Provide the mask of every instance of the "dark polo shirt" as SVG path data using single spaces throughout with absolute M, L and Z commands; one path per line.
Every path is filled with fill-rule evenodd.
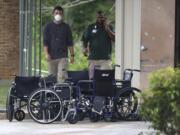
M 68 56 L 68 47 L 73 45 L 72 33 L 70 28 L 69 25 L 63 22 L 59 24 L 55 24 L 54 22 L 51 22 L 47 24 L 44 30 L 44 36 L 43 40 L 44 42 L 44 46 L 46 46 L 48 47 L 48 51 L 52 59 L 56 59 L 69 57 Z
M 89 58 L 91 60 L 106 60 L 111 59 L 111 55 L 112 45 L 110 37 L 109 38 L 108 34 L 103 27 L 98 25 L 99 24 L 94 23 L 94 24 L 89 25 L 87 29 L 86 30 L 83 35 L 82 40 L 83 41 L 87 43 L 89 43 L 89 47 L 90 51 Z M 111 28 L 112 30 L 112 27 Z

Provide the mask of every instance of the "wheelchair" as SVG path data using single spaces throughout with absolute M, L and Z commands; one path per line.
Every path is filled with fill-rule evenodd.
M 66 119 L 69 123 L 74 124 L 78 122 L 78 120 L 82 120 L 84 117 L 84 113 L 83 113 L 81 108 L 79 108 L 78 104 L 80 100 L 81 94 L 77 85 L 77 83 L 78 85 L 80 80 L 88 80 L 88 71 L 68 71 L 68 79 L 63 83 L 56 83 L 56 76 L 52 76 L 49 78 L 44 78 L 42 82 L 44 87 L 38 89 L 31 94 L 28 101 L 28 110 L 29 114 L 33 120 L 39 123 L 44 124 L 52 123 L 52 122 L 60 120 L 61 121 L 66 121 Z
M 40 77 L 29 77 L 15 76 L 14 82 L 13 82 L 11 87 L 7 96 L 6 107 L 7 120 L 12 121 L 14 117 L 17 121 L 22 121 L 25 117 L 25 113 L 23 108 L 27 106 L 28 99 L 31 93 L 36 90 L 36 89 L 40 87 L 39 81 L 40 83 Z
M 54 122 L 55 120 L 60 119 L 65 121 L 66 120 L 73 124 L 77 122 L 76 111 L 76 109 L 73 109 L 75 104 L 74 105 L 74 101 L 72 98 L 72 88 L 70 84 L 69 83 L 65 83 L 57 84 L 55 77 L 51 75 L 47 77 L 33 76 L 15 76 L 14 80 L 7 96 L 6 108 L 7 120 L 12 121 L 14 117 L 16 120 L 21 121 L 25 118 L 25 110 L 27 110 L 30 116 L 34 121 L 45 124 Z
M 140 93 L 140 90 L 131 86 L 131 81 L 133 76 L 133 72 L 135 71 L 140 72 L 140 70 L 130 69 L 125 69 L 123 77 L 123 80 L 115 80 L 114 77 L 115 70 L 104 70 L 96 69 L 95 67 L 94 74 L 93 84 L 94 90 L 94 94 L 93 105 L 91 113 L 90 119 L 92 122 L 96 122 L 101 119 L 103 119 L 106 121 L 116 121 L 117 119 L 124 118 L 128 118 L 134 113 L 137 111 L 138 101 L 138 99 L 135 93 L 136 91 Z
M 81 113 L 77 106 L 77 102 L 79 101 L 80 95 L 79 87 L 76 86 L 79 80 L 88 80 L 88 72 L 86 71 L 68 71 L 68 79 L 63 83 L 57 83 L 55 78 L 57 77 L 55 76 L 51 76 L 50 78 L 46 78 L 42 81 L 44 85 L 44 87 L 40 89 L 39 89 L 32 93 L 29 99 L 28 106 L 28 111 L 32 119 L 39 123 L 46 124 L 51 123 L 58 120 L 65 121 L 66 119 L 69 123 L 74 124 L 79 120 L 79 117 Z

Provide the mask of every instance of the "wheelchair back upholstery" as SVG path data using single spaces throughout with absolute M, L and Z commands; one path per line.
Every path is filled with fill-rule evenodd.
M 124 71 L 123 80 L 130 81 L 132 80 L 133 74 L 133 73 L 127 70 Z
M 15 92 L 14 90 L 15 94 L 14 92 L 15 96 L 16 96 L 20 98 L 26 97 L 30 97 L 28 96 L 35 90 L 39 88 L 40 77 L 33 76 L 31 77 L 20 76 L 16 76 L 15 79 Z
M 54 86 L 55 90 L 58 94 L 61 99 L 66 100 L 70 100 L 71 98 L 72 93 L 72 89 L 67 85 L 58 84 Z
M 115 86 L 113 84 L 114 80 L 114 76 L 115 72 L 114 70 L 105 70 L 95 69 L 94 72 L 94 90 L 95 96 L 114 96 L 115 94 Z
M 89 78 L 88 71 L 86 70 L 82 70 L 84 71 L 68 71 L 68 78 L 76 85 L 77 84 L 79 80 L 89 80 Z
M 76 87 L 77 84 L 80 89 L 81 93 L 81 94 L 90 95 L 92 95 L 93 91 L 92 90 L 92 84 L 83 82 L 79 83 L 80 81 L 85 80 L 89 80 L 89 75 L 88 70 L 85 70 L 81 71 L 68 71 L 68 75 L 69 81 L 72 81 Z
M 124 81 L 122 85 L 124 87 L 131 87 L 131 82 L 133 75 L 133 73 L 131 71 L 125 70 L 123 74 L 123 79 Z

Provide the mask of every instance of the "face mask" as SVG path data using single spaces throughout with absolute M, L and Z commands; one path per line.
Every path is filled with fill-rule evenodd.
M 58 14 L 54 16 L 55 21 L 59 22 L 59 21 L 63 20 L 62 19 L 61 15 Z

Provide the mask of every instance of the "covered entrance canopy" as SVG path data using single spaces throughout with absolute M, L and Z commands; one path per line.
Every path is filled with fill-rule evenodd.
M 115 6 L 116 8 L 116 24 L 115 29 L 116 33 L 115 52 L 115 58 L 116 64 L 121 65 L 121 68 L 116 70 L 116 78 L 121 78 L 123 70 L 126 68 L 133 68 L 140 69 L 140 24 L 141 14 L 141 0 L 116 0 Z M 20 8 L 20 17 L 19 21 L 20 25 L 19 31 L 20 29 L 20 74 L 23 75 L 27 74 L 30 75 L 34 75 L 41 74 L 41 67 L 42 45 L 42 6 L 43 0 L 19 0 Z M 139 86 L 140 75 L 136 73 L 134 80 L 134 85 Z

